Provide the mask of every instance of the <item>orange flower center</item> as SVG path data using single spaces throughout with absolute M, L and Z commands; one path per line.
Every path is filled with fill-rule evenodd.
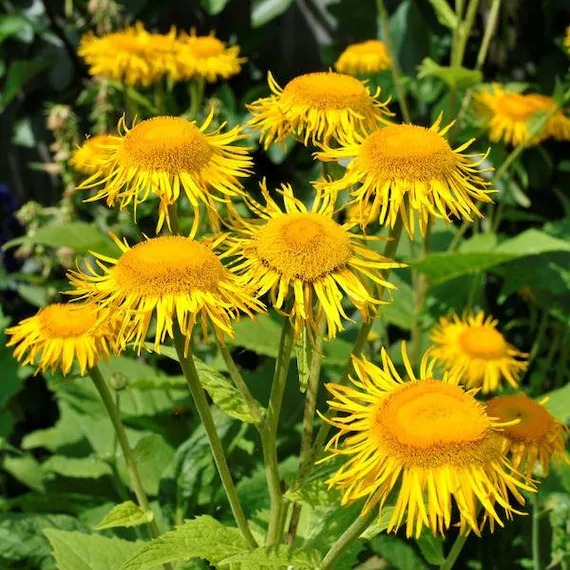
M 43 308 L 39 311 L 38 316 L 42 333 L 45 337 L 51 339 L 77 337 L 87 334 L 96 324 L 98 315 L 98 310 L 96 305 L 79 303 L 70 303 L 68 304 L 53 304 Z
M 463 331 L 459 338 L 459 343 L 464 352 L 473 358 L 478 358 L 488 360 L 495 360 L 505 356 L 507 349 L 507 344 L 502 334 L 491 326 L 485 325 L 479 326 L 472 326 Z

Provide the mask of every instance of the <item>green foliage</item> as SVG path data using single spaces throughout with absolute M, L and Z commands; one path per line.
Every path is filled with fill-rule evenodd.
M 153 517 L 152 512 L 146 512 L 137 505 L 131 501 L 126 501 L 116 506 L 108 513 L 105 516 L 102 521 L 96 525 L 95 530 L 101 530 L 118 527 L 129 527 L 142 525 L 151 521 Z

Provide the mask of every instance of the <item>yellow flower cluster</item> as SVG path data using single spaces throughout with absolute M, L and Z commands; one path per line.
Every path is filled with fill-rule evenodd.
M 189 35 L 183 32 L 179 34 L 173 29 L 167 34 L 150 33 L 140 22 L 119 32 L 110 33 L 99 37 L 87 33 L 81 40 L 78 53 L 86 62 L 92 75 L 123 82 L 129 86 L 139 85 L 147 87 L 156 83 L 165 77 L 174 82 L 188 80 L 197 78 L 212 82 L 238 74 L 246 58 L 239 57 L 239 46 L 228 47 L 221 41 L 213 36 L 197 36 L 194 32 Z

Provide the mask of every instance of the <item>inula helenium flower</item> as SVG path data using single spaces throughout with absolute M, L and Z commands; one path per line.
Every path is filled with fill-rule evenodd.
M 388 501 L 394 507 L 388 525 L 388 532 L 405 525 L 407 536 L 420 536 L 425 526 L 435 533 L 443 533 L 458 522 L 462 535 L 471 530 L 479 535 L 486 521 L 503 526 L 501 517 L 496 507 L 500 504 L 507 519 L 515 512 L 510 503 L 514 499 L 524 504 L 521 489 L 532 490 L 521 475 L 513 471 L 504 454 L 499 430 L 504 424 L 486 414 L 484 406 L 474 398 L 473 392 L 461 388 L 458 374 L 445 373 L 441 379 L 433 378 L 434 360 L 423 356 L 419 377 L 415 376 L 404 349 L 403 360 L 408 379 L 404 381 L 383 349 L 382 366 L 378 367 L 366 360 L 352 359 L 356 375 L 350 386 L 331 383 L 326 385 L 334 399 L 328 402 L 332 410 L 342 414 L 327 421 L 339 430 L 328 443 L 329 458 L 340 456 L 346 458 L 345 464 L 328 480 L 329 484 L 341 491 L 343 505 L 364 498 L 363 514 L 376 507 L 381 512 Z
M 507 342 L 497 327 L 498 321 L 482 312 L 467 314 L 462 318 L 455 314 L 448 317 L 442 317 L 432 331 L 431 338 L 435 344 L 433 355 L 448 369 L 461 376 L 463 383 L 470 388 L 481 388 L 483 393 L 495 392 L 500 386 L 504 378 L 511 387 L 517 387 L 520 375 L 527 367 L 526 359 L 528 355 L 521 352 Z
M 216 202 L 228 200 L 242 192 L 242 186 L 238 179 L 248 175 L 252 162 L 247 149 L 233 144 L 244 138 L 240 126 L 223 133 L 221 127 L 210 133 L 206 133 L 213 117 L 212 112 L 201 127 L 183 118 L 166 116 L 149 119 L 128 128 L 123 117 L 119 123 L 120 136 L 113 137 L 108 160 L 88 179 L 81 184 L 79 188 L 96 188 L 97 192 L 90 200 L 105 198 L 108 205 L 112 206 L 118 202 L 121 208 L 133 203 L 135 210 L 138 204 L 148 199 L 152 193 L 160 198 L 157 233 L 166 219 L 169 224 L 168 206 L 174 204 L 183 191 L 192 206 L 197 220 L 201 203 L 205 205 L 211 220 L 217 220 Z
M 392 63 L 392 59 L 389 54 L 385 43 L 378 40 L 369 40 L 363 42 L 349 45 L 340 56 L 336 62 L 335 67 L 338 72 L 355 75 L 360 74 L 373 74 L 390 68 Z
M 487 402 L 487 410 L 489 415 L 501 421 L 507 422 L 518 421 L 503 428 L 502 433 L 507 451 L 515 468 L 524 471 L 529 478 L 537 461 L 540 463 L 544 477 L 549 473 L 551 459 L 568 461 L 565 445 L 565 437 L 568 429 L 549 412 L 544 406 L 530 398 L 523 393 L 496 397 Z
M 449 221 L 451 215 L 471 221 L 472 214 L 482 217 L 475 201 L 491 202 L 488 189 L 489 183 L 479 175 L 484 171 L 478 168 L 484 160 L 484 156 L 461 154 L 472 142 L 471 140 L 453 150 L 444 137 L 451 125 L 440 129 L 441 116 L 430 129 L 410 124 L 389 125 L 366 135 L 353 131 L 347 135 L 338 148 L 328 148 L 316 154 L 320 160 L 329 161 L 353 159 L 348 165 L 344 176 L 339 180 L 320 183 L 319 187 L 335 192 L 349 188 L 352 202 L 364 206 L 370 202 L 379 213 L 378 221 L 392 228 L 401 216 L 407 233 L 413 237 L 416 217 L 423 236 L 429 221 L 436 217 Z
M 378 100 L 380 88 L 372 95 L 365 84 L 353 77 L 333 72 L 319 72 L 302 75 L 293 79 L 282 89 L 269 72 L 268 81 L 273 95 L 258 100 L 248 106 L 253 118 L 248 122 L 251 127 L 261 130 L 261 139 L 266 149 L 272 141 L 280 142 L 293 133 L 302 140 L 306 146 L 309 142 L 329 142 L 354 131 L 376 128 L 379 123 L 386 122 L 386 116 L 391 115 L 385 104 Z
M 82 376 L 101 359 L 108 357 L 115 344 L 116 326 L 116 316 L 96 305 L 77 302 L 64 304 L 51 304 L 39 310 L 34 316 L 24 319 L 16 325 L 6 329 L 6 334 L 11 337 L 7 346 L 15 346 L 14 355 L 22 365 L 28 364 L 37 365 L 40 371 L 60 369 L 65 374 L 69 373 L 75 361 L 78 365 Z
M 79 172 L 90 175 L 100 169 L 108 160 L 111 150 L 116 143 L 113 135 L 106 134 L 89 136 L 81 146 L 74 151 L 70 159 L 70 164 Z
M 338 331 L 343 329 L 343 319 L 348 319 L 342 301 L 349 300 L 361 313 L 364 320 L 368 319 L 380 302 L 379 287 L 395 288 L 383 279 L 381 271 L 402 266 L 364 246 L 365 237 L 349 232 L 353 224 L 339 225 L 333 218 L 335 200 L 318 193 L 310 209 L 294 196 L 291 186 L 283 185 L 282 190 L 285 206 L 283 211 L 262 184 L 261 188 L 266 204 L 262 205 L 249 198 L 245 198 L 250 208 L 260 219 L 238 218 L 231 224 L 237 235 L 231 239 L 232 245 L 230 252 L 237 256 L 235 269 L 257 290 L 259 296 L 269 292 L 273 307 L 290 315 L 297 333 L 305 323 L 318 335 L 320 321 L 326 320 L 329 338 L 335 336 Z
M 223 237 L 209 245 L 181 236 L 169 236 L 149 239 L 132 247 L 116 238 L 115 242 L 123 254 L 117 259 L 95 253 L 96 267 L 86 261 L 84 270 L 70 271 L 69 279 L 76 289 L 70 293 L 110 308 L 125 311 L 118 335 L 122 343 L 132 342 L 139 351 L 144 343 L 152 317 L 156 318 L 156 326 L 154 346 L 158 352 L 166 337 L 172 338 L 175 318 L 182 333 L 186 335 L 189 342 L 192 331 L 199 316 L 205 336 L 208 327 L 212 327 L 217 337 L 223 341 L 224 334 L 233 335 L 231 320 L 238 318 L 240 310 L 252 317 L 253 312 L 262 310 L 262 304 L 250 296 L 234 274 L 223 266 L 213 249 Z

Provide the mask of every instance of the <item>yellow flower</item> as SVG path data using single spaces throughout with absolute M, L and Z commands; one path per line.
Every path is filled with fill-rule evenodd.
M 100 360 L 109 356 L 111 349 L 115 349 L 116 320 L 108 311 L 94 304 L 76 303 L 52 304 L 39 310 L 34 316 L 24 319 L 16 325 L 5 330 L 6 334 L 12 337 L 6 346 L 15 346 L 14 355 L 22 365 L 38 363 L 38 371 L 61 369 L 64 375 L 70 372 L 73 362 L 77 361 L 82 376 Z
M 451 125 L 440 130 L 441 116 L 430 129 L 410 124 L 390 125 L 379 129 L 368 135 L 351 132 L 338 148 L 328 148 L 316 154 L 319 159 L 330 162 L 354 157 L 347 167 L 345 175 L 339 180 L 317 183 L 318 187 L 331 191 L 338 191 L 359 185 L 351 191 L 352 202 L 361 206 L 370 203 L 379 213 L 379 222 L 393 228 L 400 216 L 409 235 L 413 237 L 416 216 L 423 236 L 429 221 L 436 217 L 449 221 L 449 214 L 471 221 L 471 213 L 483 217 L 474 201 L 491 202 L 489 184 L 479 174 L 490 170 L 477 170 L 486 156 L 462 154 L 472 141 L 466 143 L 455 149 L 450 147 L 444 136 Z
M 91 175 L 101 167 L 101 165 L 107 161 L 109 157 L 109 149 L 115 145 L 113 136 L 108 134 L 91 136 L 87 138 L 83 144 L 74 151 L 70 159 L 70 163 L 76 171 L 85 174 Z
M 125 315 L 117 333 L 121 344 L 132 341 L 139 352 L 143 345 L 152 317 L 157 318 L 154 346 L 157 352 L 167 336 L 173 339 L 173 326 L 175 319 L 189 342 L 198 317 L 202 319 L 202 329 L 205 336 L 209 325 L 222 342 L 224 333 L 233 336 L 231 320 L 238 318 L 240 310 L 252 317 L 253 312 L 263 310 L 263 305 L 250 296 L 236 276 L 223 266 L 212 250 L 223 240 L 224 236 L 207 246 L 192 239 L 180 236 L 168 236 L 149 239 L 132 247 L 113 236 L 115 242 L 123 254 L 117 259 L 95 253 L 97 268 L 89 262 L 85 263 L 86 270 L 69 271 L 68 277 L 76 289 L 70 293 L 114 310 L 119 310 Z
M 373 74 L 390 68 L 392 64 L 392 59 L 389 54 L 385 43 L 378 40 L 370 40 L 350 45 L 343 52 L 335 64 L 336 70 L 342 73 L 353 74 Z
M 334 199 L 317 194 L 310 210 L 299 200 L 294 197 L 292 187 L 284 184 L 281 191 L 285 204 L 284 212 L 272 198 L 263 182 L 261 189 L 266 205 L 262 205 L 247 197 L 248 206 L 262 219 L 233 219 L 232 227 L 238 234 L 231 238 L 230 253 L 237 256 L 235 270 L 241 273 L 249 284 L 256 288 L 259 296 L 269 292 L 273 307 L 291 318 L 296 334 L 306 323 L 315 334 L 319 334 L 319 323 L 326 318 L 329 339 L 343 329 L 342 318 L 348 319 L 342 304 L 345 297 L 359 310 L 364 320 L 370 319 L 380 301 L 379 287 L 395 288 L 382 278 L 382 270 L 403 266 L 360 244 L 366 237 L 351 233 L 350 229 L 354 224 L 341 225 L 333 220 Z M 374 283 L 374 289 L 369 288 L 368 281 Z
M 225 133 L 221 132 L 221 127 L 210 133 L 205 133 L 213 120 L 212 112 L 200 128 L 193 122 L 177 117 L 162 116 L 143 121 L 129 129 L 125 123 L 124 116 L 119 122 L 119 136 L 112 137 L 108 146 L 109 157 L 92 176 L 80 185 L 78 189 L 99 188 L 90 201 L 105 198 L 107 205 L 113 206 L 117 201 L 122 209 L 133 202 L 135 213 L 138 204 L 146 200 L 152 193 L 160 198 L 159 215 L 157 227 L 157 233 L 165 221 L 170 224 L 168 206 L 176 202 L 183 189 L 198 220 L 200 204 L 206 205 L 211 221 L 217 220 L 216 202 L 225 201 L 243 192 L 238 177 L 246 177 L 253 163 L 246 148 L 232 144 L 244 138 L 240 126 Z
M 149 33 L 139 21 L 134 27 L 128 27 L 121 31 L 112 33 L 97 37 L 92 34 L 86 34 L 81 38 L 78 53 L 85 61 L 89 67 L 89 72 L 93 75 L 124 82 L 128 86 L 138 85 L 149 86 L 160 80 L 165 74 L 174 72 L 175 66 L 176 39 L 174 29 L 167 35 Z
M 507 91 L 498 85 L 494 85 L 489 89 L 484 89 L 476 95 L 476 106 L 479 113 L 486 121 L 489 132 L 489 138 L 493 143 L 504 139 L 504 142 L 515 146 L 527 141 L 532 119 L 538 119 L 540 114 L 552 112 L 556 105 L 555 101 L 550 97 L 535 93 L 525 94 Z M 563 111 L 558 110 L 549 118 L 541 132 L 528 142 L 528 144 L 537 144 L 550 137 L 559 140 L 570 140 L 570 118 L 565 115 Z
M 301 75 L 292 80 L 282 89 L 276 82 L 271 73 L 268 74 L 268 82 L 273 95 L 258 100 L 247 106 L 253 115 L 248 124 L 261 130 L 261 139 L 266 149 L 272 141 L 280 142 L 292 134 L 302 138 L 307 146 L 309 139 L 313 142 L 328 142 L 347 135 L 355 130 L 360 131 L 376 128 L 379 124 L 386 121 L 386 116 L 391 115 L 387 108 L 386 104 L 377 100 L 380 93 L 380 88 L 372 95 L 365 84 L 353 77 L 333 72 L 321 72 Z
M 455 314 L 448 317 L 442 317 L 432 331 L 431 339 L 435 344 L 433 355 L 451 372 L 460 376 L 463 384 L 470 388 L 481 388 L 483 393 L 495 392 L 500 387 L 503 377 L 511 387 L 517 387 L 520 375 L 527 367 L 526 354 L 519 351 L 507 342 L 504 337 L 497 329 L 498 321 L 480 311 L 476 314 L 468 313 L 462 318 Z
M 529 478 L 536 463 L 540 462 L 544 476 L 548 475 L 551 459 L 569 462 L 565 447 L 565 439 L 567 428 L 549 413 L 544 406 L 528 397 L 523 392 L 518 394 L 495 397 L 487 403 L 487 411 L 488 415 L 504 422 L 519 421 L 503 428 L 502 433 L 504 440 L 506 452 L 510 457 L 515 469 L 522 468 Z
M 240 72 L 242 64 L 247 60 L 243 57 L 239 57 L 240 46 L 228 47 L 221 41 L 212 35 L 206 36 L 196 36 L 194 32 L 190 35 L 182 34 L 178 37 L 176 58 L 177 66 L 175 74 L 175 80 L 184 80 L 198 78 L 204 79 L 210 82 L 215 82 L 221 78 L 226 79 Z
M 441 380 L 433 377 L 434 360 L 425 355 L 422 361 L 419 379 L 414 376 L 404 346 L 402 352 L 405 369 L 409 379 L 404 382 L 383 348 L 381 352 L 382 366 L 378 367 L 366 360 L 352 359 L 357 378 L 351 379 L 352 385 L 326 384 L 334 399 L 328 402 L 332 410 L 345 414 L 326 421 L 339 429 L 326 446 L 330 455 L 323 460 L 345 455 L 346 461 L 327 483 L 343 492 L 342 505 L 364 498 L 363 514 L 379 507 L 380 515 L 391 496 L 395 498 L 394 509 L 388 524 L 388 531 L 396 531 L 405 521 L 406 535 L 420 537 L 424 526 L 441 535 L 454 524 L 457 512 L 460 531 L 464 535 L 471 530 L 478 535 L 487 521 L 503 526 L 496 504 L 502 506 L 506 519 L 516 512 L 510 503 L 513 498 L 524 504 L 520 489 L 533 490 L 523 476 L 512 469 L 503 452 L 501 439 L 497 431 L 504 424 L 488 416 L 483 405 L 475 399 L 473 391 L 467 391 L 458 385 L 459 375 L 446 373 Z M 482 521 L 477 521 L 480 508 L 483 513 Z
M 570 27 L 569 25 L 566 29 L 566 34 L 564 40 L 564 45 L 570 54 Z

